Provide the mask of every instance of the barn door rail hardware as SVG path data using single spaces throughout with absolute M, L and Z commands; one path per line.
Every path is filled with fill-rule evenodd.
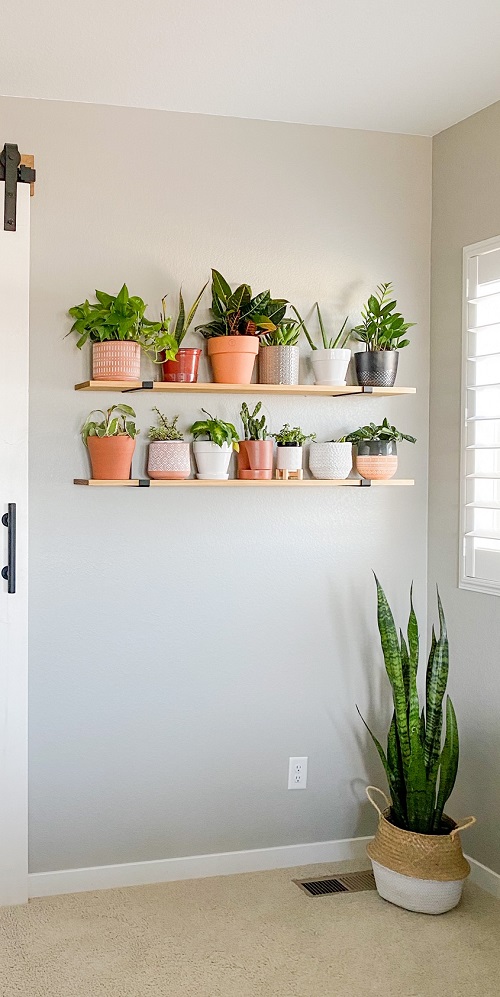
M 34 183 L 36 179 L 36 171 L 32 168 L 21 163 L 21 155 L 16 144 L 6 143 L 0 155 L 0 180 L 5 181 L 4 218 L 4 230 L 16 232 L 17 202 L 17 183 Z

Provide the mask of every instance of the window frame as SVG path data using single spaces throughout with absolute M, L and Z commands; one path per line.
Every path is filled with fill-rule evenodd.
M 465 538 L 467 531 L 466 517 L 467 489 L 467 381 L 468 341 L 468 265 L 471 258 L 493 250 L 500 250 L 500 235 L 463 247 L 462 284 L 461 390 L 460 416 L 461 420 L 460 445 L 460 513 L 459 536 L 459 572 L 458 587 L 462 589 L 500 597 L 500 581 L 491 581 L 473 578 L 465 573 Z

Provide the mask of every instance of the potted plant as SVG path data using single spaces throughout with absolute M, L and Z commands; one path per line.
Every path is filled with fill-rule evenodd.
M 388 733 L 386 751 L 365 723 L 383 764 L 388 781 L 391 800 L 374 787 L 368 787 L 367 794 L 379 815 L 377 834 L 367 849 L 372 862 L 378 892 L 384 899 L 412 911 L 435 914 L 442 913 L 456 906 L 461 898 L 463 882 L 471 870 L 462 853 L 459 832 L 476 821 L 471 817 L 459 824 L 445 815 L 444 809 L 455 783 L 459 757 L 459 742 L 456 716 L 451 699 L 447 696 L 444 711 L 443 702 L 448 677 L 449 651 L 445 618 L 438 592 L 439 636 L 433 631 L 427 669 L 424 709 L 420 707 L 417 681 L 419 657 L 419 632 L 410 589 L 410 612 L 406 638 L 396 630 L 393 616 L 384 592 L 376 578 L 378 625 L 385 665 L 392 691 L 393 711 Z M 371 795 L 372 791 L 379 792 L 386 802 L 382 811 Z
M 77 347 L 81 349 L 89 339 L 92 344 L 92 378 L 96 380 L 127 381 L 140 380 L 140 358 L 141 348 L 153 362 L 160 362 L 163 355 L 173 359 L 177 350 L 176 340 L 166 331 L 161 329 L 161 323 L 151 321 L 145 317 L 146 305 L 140 297 L 130 296 L 125 283 L 116 296 L 96 290 L 97 303 L 84 302 L 69 309 L 69 313 L 75 320 L 70 331 L 78 334 Z
M 352 337 L 365 344 L 365 351 L 355 353 L 356 372 L 358 383 L 363 386 L 371 386 L 390 387 L 394 385 L 398 366 L 399 350 L 410 344 L 405 335 L 408 329 L 415 325 L 404 321 L 402 314 L 396 311 L 397 301 L 392 299 L 393 290 L 391 282 L 379 284 L 375 294 L 371 295 L 362 311 L 362 322 L 352 330 Z
M 302 470 L 303 445 L 306 441 L 315 439 L 315 434 L 305 435 L 299 427 L 291 427 L 287 422 L 278 433 L 272 434 L 277 444 L 277 470 L 297 472 Z
M 347 371 L 351 356 L 351 350 L 344 347 L 351 335 L 351 331 L 344 332 L 349 318 L 347 315 L 338 333 L 332 336 L 327 336 L 319 305 L 316 301 L 315 306 L 317 313 L 323 346 L 323 348 L 317 347 L 304 324 L 304 332 L 312 351 L 311 362 L 316 384 L 339 386 L 345 384 Z M 299 312 L 294 308 L 295 313 L 300 320 Z
M 390 425 L 386 417 L 380 426 L 372 423 L 346 435 L 345 440 L 356 445 L 357 450 L 355 461 L 356 470 L 364 478 L 370 480 L 383 480 L 392 478 L 398 467 L 397 442 L 406 441 L 415 443 L 417 439 L 412 436 L 402 433 L 393 426 Z
M 193 448 L 198 469 L 197 478 L 205 479 L 228 480 L 228 470 L 232 450 L 238 451 L 239 447 L 237 430 L 234 425 L 221 420 L 202 409 L 207 419 L 195 422 L 190 430 L 194 438 Z M 200 440 L 200 436 L 208 438 Z
M 93 410 L 86 419 L 81 431 L 83 441 L 89 452 L 92 470 L 92 478 L 100 480 L 126 480 L 130 478 L 132 459 L 135 447 L 135 440 L 138 433 L 134 420 L 136 416 L 134 410 L 128 405 L 121 404 L 112 406 L 107 410 Z M 102 421 L 92 417 L 98 414 L 102 416 Z
M 179 300 L 178 313 L 173 333 L 177 346 L 177 351 L 174 358 L 165 358 L 163 364 L 163 380 L 167 382 L 174 382 L 193 383 L 197 381 L 198 375 L 198 369 L 201 350 L 197 348 L 186 348 L 181 345 L 194 319 L 203 294 L 207 286 L 208 281 L 199 293 L 186 315 L 186 312 L 181 288 L 179 292 Z M 162 304 L 160 324 L 160 332 L 168 335 L 172 318 L 166 314 L 166 294 L 162 299 Z
M 260 340 L 259 359 L 259 383 L 268 384 L 286 384 L 290 385 L 299 383 L 299 371 L 300 351 L 297 343 L 304 323 L 291 319 L 283 319 L 274 330 L 263 335 Z
M 313 476 L 318 479 L 347 479 L 352 469 L 352 443 L 347 441 L 345 437 L 336 440 L 322 443 L 311 442 L 309 450 L 309 467 Z
M 171 420 L 161 413 L 158 408 L 154 406 L 153 411 L 157 412 L 158 424 L 149 428 L 148 475 L 154 480 L 183 479 L 188 478 L 191 470 L 190 463 L 189 443 L 184 441 L 183 435 L 177 428 L 178 415 L 174 416 Z
M 259 349 L 259 336 L 274 330 L 284 317 L 287 305 L 285 299 L 272 299 L 269 291 L 265 291 L 253 296 L 249 284 L 241 284 L 234 292 L 225 279 L 217 270 L 212 269 L 212 321 L 196 328 L 208 341 L 208 354 L 211 358 L 214 380 L 219 383 L 247 384 L 251 382 L 255 358 Z
M 238 463 L 238 477 L 242 479 L 272 479 L 273 459 L 273 440 L 269 438 L 265 415 L 258 418 L 263 403 L 259 401 L 251 414 L 246 403 L 242 404 L 240 415 L 243 423 L 245 440 L 239 440 Z

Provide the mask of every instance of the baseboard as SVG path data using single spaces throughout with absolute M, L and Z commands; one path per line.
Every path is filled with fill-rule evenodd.
M 471 867 L 471 873 L 470 877 L 471 881 L 484 890 L 496 897 L 500 899 L 500 875 L 469 856 L 466 857 Z
M 232 852 L 181 857 L 169 859 L 37 873 L 30 873 L 28 887 L 30 898 L 150 884 L 180 880 L 261 871 L 320 863 L 350 860 L 366 860 L 366 845 L 370 837 L 354 838 Z

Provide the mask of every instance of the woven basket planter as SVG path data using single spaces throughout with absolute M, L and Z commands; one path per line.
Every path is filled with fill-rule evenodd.
M 443 913 L 455 907 L 460 901 L 464 881 L 470 873 L 470 867 L 463 855 L 459 832 L 475 823 L 475 818 L 471 817 L 458 824 L 445 816 L 442 823 L 449 828 L 448 833 L 436 835 L 415 833 L 399 828 L 390 822 L 390 802 L 381 790 L 371 786 L 366 789 L 368 799 L 380 815 L 376 836 L 366 849 L 371 860 L 378 892 L 385 899 L 408 910 L 433 914 Z M 372 798 L 371 792 L 378 792 L 384 799 L 386 806 L 383 812 Z

